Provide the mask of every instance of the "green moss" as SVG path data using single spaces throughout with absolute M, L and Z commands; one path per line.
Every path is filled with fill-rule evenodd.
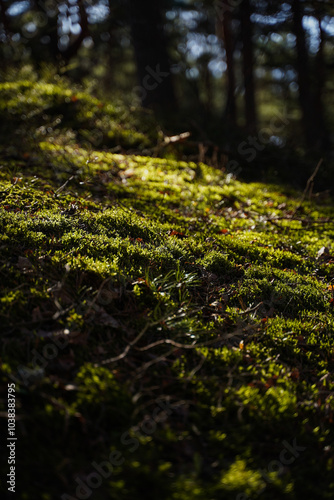
M 82 90 L 57 80 L 50 83 L 24 81 L 0 84 L 0 108 L 17 134 L 2 145 L 0 177 L 0 307 L 2 331 L 1 375 L 3 385 L 15 380 L 22 428 L 18 464 L 22 480 L 18 486 L 21 499 L 58 498 L 66 492 L 74 497 L 78 477 L 85 481 L 94 470 L 91 464 L 105 461 L 117 449 L 124 459 L 93 493 L 97 499 L 132 500 L 138 498 L 197 499 L 216 498 L 257 498 L 271 499 L 332 498 L 334 491 L 332 476 L 334 335 L 332 242 L 334 234 L 332 205 L 319 207 L 309 200 L 293 215 L 299 204 L 299 194 L 273 186 L 241 183 L 207 165 L 143 155 L 118 154 L 101 149 L 116 140 L 125 148 L 155 147 L 158 136 L 149 117 L 141 124 L 139 111 L 131 115 L 116 104 L 102 103 Z M 302 449 L 292 462 L 276 469 L 285 445 L 296 441 Z M 40 456 L 41 468 L 38 480 L 32 480 L 31 448 Z M 329 255 L 319 259 L 318 252 L 322 246 L 329 247 Z
M 25 80 L 10 82 L 0 83 L 0 108 L 5 124 L 0 129 L 5 134 L 15 133 L 17 137 L 24 139 L 26 149 L 29 149 L 29 139 L 37 139 L 41 140 L 48 138 L 52 143 L 71 139 L 72 143 L 76 139 L 92 146 L 121 146 L 125 148 L 144 147 L 155 145 L 158 135 L 157 128 L 152 118 L 139 110 L 128 111 L 121 106 L 106 105 L 84 91 L 80 87 L 74 88 L 70 83 L 56 77 L 52 83 L 41 80 L 37 82 Z M 13 146 L 16 142 L 12 140 Z

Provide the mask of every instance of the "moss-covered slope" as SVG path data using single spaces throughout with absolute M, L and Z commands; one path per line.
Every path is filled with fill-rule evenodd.
M 36 137 L 33 150 L 10 152 L 3 147 L 0 172 L 1 382 L 4 395 L 2 412 L 7 412 L 7 384 L 16 383 L 16 486 L 20 500 L 87 498 L 120 500 L 149 499 L 183 500 L 198 499 L 331 499 L 334 493 L 333 464 L 333 392 L 334 340 L 333 291 L 334 251 L 330 250 L 334 233 L 333 208 L 304 201 L 300 207 L 298 196 L 273 186 L 241 183 L 205 165 L 139 156 L 129 156 L 82 148 L 73 140 L 69 146 Z M 2 458 L 2 491 L 6 492 L 7 457 Z

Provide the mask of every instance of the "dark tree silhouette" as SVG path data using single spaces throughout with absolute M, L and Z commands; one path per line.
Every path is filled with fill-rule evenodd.
M 316 141 L 314 125 L 315 121 L 314 110 L 314 104 L 312 96 L 309 68 L 309 56 L 307 46 L 305 33 L 302 22 L 304 13 L 300 0 L 292 0 L 293 25 L 293 29 L 296 39 L 296 67 L 298 76 L 299 94 L 299 99 L 302 115 L 302 119 L 305 137 L 307 144 L 314 146 Z
M 6 12 L 6 8 L 5 4 L 3 0 L 0 0 L 0 19 L 3 25 L 4 32 L 7 39 L 9 36 L 10 30 L 9 21 Z
M 245 96 L 245 109 L 246 129 L 253 134 L 256 130 L 257 122 L 257 117 L 255 97 L 254 66 L 253 43 L 252 37 L 253 33 L 251 17 L 252 11 L 250 0 L 243 0 L 240 7 L 241 30 L 241 34 L 243 49 L 243 72 Z
M 317 5 L 316 10 L 316 16 L 318 21 L 320 37 L 319 48 L 316 56 L 315 65 L 315 72 L 316 78 L 315 83 L 314 110 L 316 117 L 315 127 L 318 132 L 319 136 L 318 138 L 320 146 L 326 150 L 328 150 L 330 146 L 329 134 L 325 117 L 323 98 L 326 82 L 325 55 L 324 57 L 325 35 L 322 26 L 322 17 Z
M 62 57 L 68 62 L 72 57 L 76 56 L 77 53 L 80 48 L 83 41 L 89 34 L 89 29 L 87 13 L 85 7 L 83 0 L 77 0 L 78 8 L 79 6 L 80 22 L 81 32 L 77 37 L 74 42 L 70 44 L 66 50 L 62 53 Z
M 143 107 L 151 108 L 158 112 L 166 113 L 176 108 L 176 100 L 167 48 L 167 42 L 164 30 L 164 24 L 162 14 L 161 0 L 129 0 L 131 30 L 132 38 L 136 61 L 140 92 Z
M 223 118 L 227 125 L 228 130 L 232 131 L 235 130 L 237 121 L 237 110 L 235 94 L 236 88 L 235 68 L 234 53 L 235 43 L 233 35 L 232 24 L 233 17 L 231 11 L 223 12 L 221 8 L 217 11 L 216 28 L 218 36 L 222 39 L 225 50 L 225 57 L 227 68 L 227 93 L 226 104 Z

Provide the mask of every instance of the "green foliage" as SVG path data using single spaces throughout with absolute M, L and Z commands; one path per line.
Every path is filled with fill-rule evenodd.
M 31 78 L 0 83 L 0 109 L 3 119 L 0 126 L 1 134 L 11 138 L 11 146 L 20 144 L 14 140 L 20 141 L 24 140 L 26 150 L 31 149 L 33 142 L 45 139 L 53 143 L 81 142 L 91 148 L 102 147 L 118 147 L 126 149 L 150 147 L 155 146 L 158 138 L 157 128 L 152 117 L 149 113 L 136 109 L 128 110 L 122 104 L 114 105 L 102 102 L 98 99 L 90 95 L 80 87 L 75 87 L 64 79 L 55 75 L 52 83 L 45 81 L 32 81 Z

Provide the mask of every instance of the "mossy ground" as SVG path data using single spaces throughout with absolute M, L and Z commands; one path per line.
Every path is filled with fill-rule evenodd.
M 94 499 L 132 500 L 245 499 L 332 499 L 334 494 L 333 458 L 334 258 L 330 249 L 334 234 L 333 206 L 304 201 L 300 207 L 300 195 L 275 186 L 242 183 L 206 165 L 160 158 L 112 153 L 80 142 L 92 125 L 102 141 L 108 136 L 105 125 L 110 119 L 97 100 L 53 84 L 29 85 L 23 82 L 1 87 L 1 109 L 9 111 L 15 127 L 21 124 L 26 107 L 43 121 L 19 133 L 28 140 L 18 152 L 16 138 L 2 147 L 0 177 L 1 367 L 4 394 L 8 383 L 16 381 L 17 437 L 17 497 L 23 500 L 87 498 L 77 484 L 85 484 Z M 137 137 L 154 145 L 154 134 L 142 133 L 133 122 L 118 129 L 131 131 L 121 137 Z M 108 462 L 112 451 L 116 452 L 112 474 L 105 464 L 105 478 L 97 465 Z M 62 107 L 78 106 L 69 123 Z M 21 98 L 9 101 L 19 87 Z M 329 246 L 329 252 L 318 255 L 320 248 Z M 41 110 L 46 94 L 50 102 Z M 5 396 L 2 411 L 7 412 Z

